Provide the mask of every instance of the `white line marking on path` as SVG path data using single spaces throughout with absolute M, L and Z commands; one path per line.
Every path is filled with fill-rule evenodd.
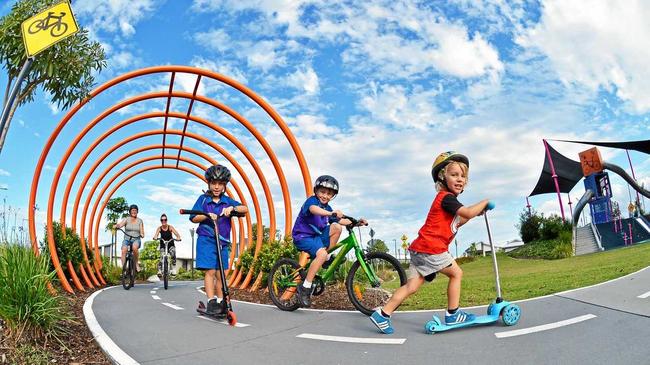
M 638 296 L 637 298 L 644 299 L 648 298 L 649 296 L 650 298 L 650 291 L 648 292 L 647 292 Z
M 318 340 L 340 342 L 351 343 L 380 344 L 399 345 L 403 344 L 407 340 L 404 338 L 389 339 L 383 338 L 374 338 L 352 337 L 334 336 L 313 334 L 307 333 L 302 334 L 295 336 L 299 338 L 304 338 Z
M 156 292 L 157 291 L 154 290 L 150 291 L 150 294 L 156 294 Z
M 154 290 L 158 290 L 160 288 L 158 287 L 154 287 L 153 291 Z
M 170 303 L 163 302 L 162 304 L 176 310 L 183 310 L 183 308 Z
M 156 295 L 152 295 L 152 298 L 155 300 L 160 300 L 161 298 L 160 297 Z
M 105 290 L 110 289 L 115 287 L 109 287 L 94 292 L 85 302 L 83 307 L 83 311 L 86 322 L 93 336 L 99 345 L 103 350 L 115 363 L 120 364 L 138 365 L 139 363 L 132 358 L 116 345 L 108 335 L 104 331 L 99 324 L 92 309 L 92 305 L 94 300 L 97 295 Z
M 591 314 L 581 316 L 561 321 L 542 325 L 510 331 L 500 332 L 495 333 L 496 338 L 503 338 L 517 336 L 532 333 L 544 331 L 561 327 L 585 321 L 591 319 L 595 318 L 598 316 Z
M 228 321 L 220 321 L 215 319 L 209 318 L 205 316 L 199 315 L 198 315 L 195 317 L 199 318 L 213 322 L 220 324 L 227 325 L 229 326 L 230 325 L 226 322 Z M 241 328 L 251 326 L 250 324 L 240 323 L 242 322 L 237 322 L 235 325 L 235 327 L 239 327 Z

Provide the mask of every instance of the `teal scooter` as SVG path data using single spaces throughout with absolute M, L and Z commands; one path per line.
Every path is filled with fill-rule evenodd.
M 487 210 L 492 210 L 495 206 L 494 202 L 489 202 L 484 214 L 492 256 L 495 275 L 497 296 L 495 300 L 487 307 L 487 315 L 482 316 L 478 316 L 472 321 L 451 325 L 444 324 L 435 314 L 432 319 L 425 324 L 425 332 L 428 334 L 433 334 L 459 328 L 495 323 L 501 316 L 503 323 L 507 326 L 511 326 L 516 324 L 520 318 L 521 312 L 520 307 L 516 304 L 506 301 L 502 298 L 496 254 L 491 235 L 490 227 L 487 215 Z

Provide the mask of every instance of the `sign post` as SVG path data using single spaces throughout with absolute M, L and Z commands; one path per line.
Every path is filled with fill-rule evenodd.
M 68 1 L 62 1 L 25 20 L 21 25 L 23 42 L 25 46 L 27 57 L 15 82 L 0 117 L 0 152 L 9 129 L 8 118 L 23 80 L 26 76 L 33 62 L 36 55 L 62 40 L 78 32 L 79 29 Z

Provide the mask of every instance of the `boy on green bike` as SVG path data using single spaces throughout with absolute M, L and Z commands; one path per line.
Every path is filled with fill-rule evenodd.
M 390 299 L 383 308 L 379 308 L 371 315 L 370 319 L 382 333 L 390 334 L 394 332 L 391 321 L 390 316 L 405 299 L 416 292 L 425 281 L 432 281 L 439 272 L 449 277 L 447 291 L 448 303 L 445 321 L 447 325 L 456 324 L 471 321 L 476 317 L 472 314 L 459 309 L 462 270 L 447 250 L 455 235 L 458 228 L 473 218 L 484 213 L 489 202 L 487 199 L 470 206 L 464 206 L 457 200 L 457 196 L 462 193 L 466 185 L 468 177 L 469 160 L 466 156 L 452 151 L 442 153 L 436 158 L 432 167 L 432 176 L 438 192 L 432 204 L 423 227 L 419 230 L 417 238 L 411 243 L 409 250 L 411 257 L 407 283 L 395 291 Z
M 313 190 L 315 194 L 308 198 L 301 208 L 294 225 L 292 235 L 296 248 L 300 251 L 307 252 L 312 260 L 305 279 L 302 284 L 297 286 L 297 291 L 301 306 L 308 308 L 311 304 L 312 283 L 319 269 L 328 267 L 334 259 L 333 255 L 328 254 L 327 250 L 337 244 L 342 231 L 342 227 L 352 223 L 348 218 L 341 218 L 345 215 L 339 210 L 335 210 L 328 204 L 339 192 L 339 183 L 333 176 L 323 175 L 316 179 Z M 366 223 L 362 218 L 361 222 Z

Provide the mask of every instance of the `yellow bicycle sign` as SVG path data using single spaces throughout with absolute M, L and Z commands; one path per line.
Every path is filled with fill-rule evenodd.
M 52 45 L 69 36 L 75 34 L 79 30 L 70 5 L 67 1 L 63 1 L 52 6 L 44 10 L 32 17 L 26 20 L 21 24 L 23 39 L 28 57 L 32 57 L 38 53 L 46 49 Z

